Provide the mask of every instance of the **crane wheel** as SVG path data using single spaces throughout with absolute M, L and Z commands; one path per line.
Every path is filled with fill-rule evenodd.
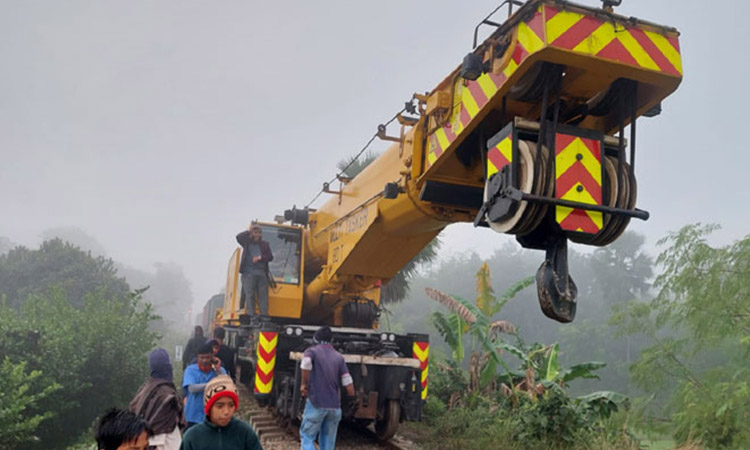
M 518 145 L 519 163 L 519 173 L 518 175 L 519 187 L 522 192 L 531 193 L 534 182 L 534 163 L 532 154 L 526 141 L 519 141 Z M 521 201 L 518 205 L 515 212 L 510 218 L 496 222 L 488 221 L 491 229 L 499 233 L 509 233 L 515 227 L 516 227 L 523 217 L 526 210 L 529 206 L 527 201 Z M 489 194 L 487 184 L 485 184 L 484 197 L 484 201 L 488 200 Z
M 634 174 L 627 163 L 622 163 L 615 157 L 607 156 L 604 160 L 604 167 L 605 171 L 604 184 L 607 206 L 634 210 L 637 198 L 637 186 Z M 630 221 L 629 217 L 604 214 L 602 230 L 595 235 L 574 234 L 569 237 L 571 241 L 588 245 L 605 246 L 615 241 L 626 229 Z
M 554 191 L 554 183 L 551 177 L 551 158 L 549 150 L 545 147 L 542 148 L 541 157 L 539 157 L 537 144 L 534 142 L 521 140 L 518 144 L 519 164 L 519 189 L 523 192 L 541 196 L 551 196 Z M 497 222 L 488 221 L 491 229 L 499 233 L 506 233 L 524 235 L 535 229 L 546 215 L 548 209 L 547 205 L 531 203 L 522 200 L 511 217 Z M 487 184 L 483 195 L 486 202 L 489 195 Z
M 550 197 L 554 195 L 554 182 L 551 171 L 551 160 L 550 153 L 547 147 L 542 147 L 541 158 L 538 157 L 538 144 L 534 142 L 528 141 L 527 143 L 535 163 L 535 169 L 538 169 L 535 174 L 535 181 L 533 189 L 533 194 L 540 196 Z M 526 234 L 537 228 L 547 213 L 548 205 L 539 203 L 534 203 L 527 211 L 522 222 L 511 231 L 515 234 L 520 235 Z
M 390 399 L 385 402 L 382 417 L 379 413 L 375 423 L 375 432 L 378 440 L 385 441 L 391 438 L 397 431 L 400 421 L 400 414 L 401 410 L 399 400 L 397 399 Z

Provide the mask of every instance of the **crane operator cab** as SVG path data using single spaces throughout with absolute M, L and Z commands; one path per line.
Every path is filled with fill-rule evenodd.
M 269 317 L 274 318 L 284 318 L 286 323 L 290 319 L 299 319 L 301 315 L 304 290 L 302 282 L 304 249 L 302 227 L 265 223 L 259 223 L 262 231 L 262 239 L 268 243 L 274 258 L 269 264 Z M 229 261 L 224 308 L 218 312 L 223 320 L 232 321 L 237 320 L 242 323 L 260 314 L 255 302 L 245 297 L 239 270 L 241 262 L 242 248 L 238 247 L 232 254 Z M 255 305 L 256 311 L 247 310 Z

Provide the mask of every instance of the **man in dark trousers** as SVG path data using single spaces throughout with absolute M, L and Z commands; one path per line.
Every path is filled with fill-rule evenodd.
M 194 336 L 191 338 L 189 340 L 185 347 L 182 358 L 183 364 L 183 371 L 188 365 L 192 364 L 192 360 L 196 358 L 198 349 L 205 343 L 206 339 L 203 334 L 203 330 L 201 326 L 195 326 L 194 331 Z
M 340 386 L 344 386 L 347 394 L 350 399 L 355 395 L 352 378 L 342 355 L 331 346 L 332 332 L 328 326 L 323 326 L 315 332 L 313 339 L 315 345 L 305 350 L 301 364 L 302 374 L 300 392 L 303 397 L 307 397 L 300 432 L 302 450 L 315 450 L 315 440 L 319 435 L 319 450 L 334 450 L 338 425 L 342 415 L 340 397 Z M 354 400 L 349 403 L 355 405 Z
M 227 372 L 227 374 L 231 377 L 233 382 L 235 381 L 235 352 L 223 343 L 226 333 L 223 327 L 217 327 L 213 332 L 214 339 L 219 345 L 219 349 L 216 355 L 221 361 L 223 366 Z
M 241 279 L 248 308 L 247 309 L 249 315 L 254 316 L 257 301 L 261 318 L 268 317 L 268 263 L 274 259 L 268 242 L 262 240 L 262 231 L 260 225 L 253 223 L 248 230 L 240 233 L 236 236 L 237 241 L 243 249 L 240 266 Z

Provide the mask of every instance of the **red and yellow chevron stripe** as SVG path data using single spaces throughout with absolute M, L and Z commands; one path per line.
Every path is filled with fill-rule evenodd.
M 567 134 L 557 133 L 555 146 L 556 150 L 555 164 L 556 180 L 555 192 L 556 198 L 591 204 L 602 205 L 602 184 L 601 141 L 579 137 Z M 603 227 L 603 213 L 556 206 L 556 219 L 563 230 L 582 232 L 592 234 L 598 233 Z
M 572 11 L 562 11 L 550 6 L 544 6 L 545 27 L 548 45 L 583 54 L 590 55 L 637 67 L 663 72 L 677 76 L 682 76 L 682 65 L 678 37 L 669 37 L 655 32 L 629 25 L 625 25 Z
M 571 10 L 563 10 L 544 4 L 531 17 L 517 25 L 503 67 L 496 73 L 485 73 L 475 81 L 457 79 L 453 87 L 454 96 L 451 116 L 447 123 L 428 135 L 426 153 L 426 169 L 430 168 L 451 145 L 470 125 L 483 109 L 501 89 L 507 90 L 505 83 L 529 56 L 550 47 L 642 69 L 646 69 L 680 78 L 682 74 L 682 65 L 679 42 L 676 33 L 668 35 L 657 32 L 646 26 L 624 25 L 604 17 Z
M 278 333 L 271 331 L 261 331 L 259 335 L 257 351 L 256 369 L 254 391 L 255 394 L 270 394 L 273 385 L 274 371 L 276 359 L 276 354 L 278 339 Z
M 429 342 L 414 342 L 413 347 L 413 358 L 420 360 L 421 378 L 421 399 L 425 400 L 427 395 L 429 362 Z
M 494 148 L 489 149 L 487 156 L 487 181 L 494 174 L 500 171 L 504 167 L 512 162 L 512 137 L 508 136 L 493 147 Z
M 428 169 L 444 152 L 448 147 L 464 130 L 521 64 L 529 55 L 536 52 L 544 47 L 544 24 L 541 7 L 530 19 L 519 24 L 515 31 L 511 56 L 507 61 L 504 68 L 498 74 L 492 73 L 482 74 L 475 82 L 461 79 L 456 80 L 454 88 L 453 113 L 447 125 L 439 128 L 429 136 L 426 165 Z

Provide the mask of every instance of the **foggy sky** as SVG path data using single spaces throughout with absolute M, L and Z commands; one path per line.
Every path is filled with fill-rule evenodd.
M 199 305 L 222 288 L 235 234 L 254 219 L 269 220 L 294 204 L 305 205 L 334 173 L 336 162 L 357 152 L 381 123 L 393 115 L 414 92 L 429 91 L 453 69 L 471 48 L 473 26 L 500 2 L 493 1 L 453 2 L 432 0 L 364 2 L 343 1 L 291 2 L 224 1 L 4 1 L 0 2 L 0 235 L 34 247 L 44 229 L 60 226 L 77 226 L 94 236 L 115 260 L 144 269 L 159 261 L 174 262 L 184 267 Z M 639 121 L 637 171 L 640 207 L 653 213 L 649 222 L 634 221 L 629 229 L 646 234 L 651 244 L 666 232 L 696 220 L 723 224 L 722 243 L 746 235 L 749 197 L 745 181 L 750 154 L 743 143 L 748 99 L 747 28 L 748 2 L 625 0 L 617 12 L 680 28 L 685 78 L 681 87 L 664 103 L 662 116 Z M 444 255 L 473 248 L 486 257 L 507 238 L 461 224 L 444 233 Z

